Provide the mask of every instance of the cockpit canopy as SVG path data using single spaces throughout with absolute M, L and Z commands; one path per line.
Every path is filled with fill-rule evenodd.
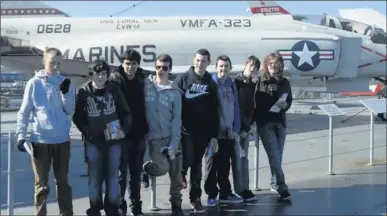
M 343 30 L 360 34 L 365 35 L 369 37 L 373 43 L 380 44 L 387 44 L 387 36 L 386 32 L 382 29 L 377 27 L 355 21 L 323 14 L 319 15 L 293 15 L 293 19 L 295 20 L 304 22 L 316 25 L 320 25 Z

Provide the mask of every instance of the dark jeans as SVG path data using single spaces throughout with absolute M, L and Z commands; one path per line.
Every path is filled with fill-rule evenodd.
M 117 214 L 119 205 L 119 200 L 120 194 L 118 184 L 118 178 L 117 174 L 119 167 L 120 163 L 121 147 L 121 143 L 103 146 L 99 147 L 87 141 L 86 143 L 87 147 L 86 149 L 86 153 L 88 160 L 88 172 L 89 176 L 88 179 L 89 193 L 90 207 L 91 211 L 99 212 L 103 208 L 107 214 Z M 104 202 L 102 202 L 102 185 L 105 180 L 106 189 Z
M 120 202 L 120 208 L 122 208 L 122 205 L 126 205 L 125 198 L 125 193 L 127 186 L 127 180 L 128 168 L 129 170 L 129 185 L 128 190 L 130 199 L 132 204 L 136 203 L 141 200 L 141 196 L 140 192 L 141 188 L 141 177 L 143 161 L 146 148 L 144 139 L 139 140 L 141 141 L 135 142 L 126 140 L 123 146 L 121 157 L 121 161 L 119 171 L 119 175 L 120 195 L 121 193 Z M 127 206 L 123 207 L 126 209 Z
M 272 176 L 271 177 L 271 186 L 277 188 L 279 192 L 286 190 L 289 190 L 285 182 L 285 178 L 282 167 L 282 159 L 284 147 L 286 136 L 286 128 L 280 123 L 267 123 L 259 127 L 259 132 L 261 140 L 268 157 Z
M 182 173 L 186 177 L 188 168 L 190 168 L 190 183 L 189 198 L 191 202 L 201 197 L 202 192 L 201 188 L 202 168 L 202 161 L 205 150 L 208 145 L 209 141 L 210 140 L 198 137 L 194 137 L 187 135 L 182 134 L 182 138 L 183 160 L 183 168 Z
M 229 182 L 230 162 L 232 156 L 233 156 L 235 141 L 228 139 L 219 139 L 218 142 L 219 145 L 218 152 L 212 155 L 206 155 L 206 175 L 204 188 L 210 199 L 211 198 L 216 198 L 218 194 L 220 198 L 226 198 L 232 193 L 230 181 Z M 218 190 L 217 184 L 220 186 Z

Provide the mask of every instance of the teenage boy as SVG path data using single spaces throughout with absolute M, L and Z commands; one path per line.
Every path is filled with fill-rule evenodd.
M 120 89 L 115 85 L 106 81 L 110 74 L 110 69 L 106 62 L 99 60 L 95 60 L 89 64 L 88 68 L 91 79 L 85 86 L 79 89 L 76 102 L 76 106 L 73 121 L 76 126 L 85 138 L 86 151 L 88 168 L 88 179 L 90 208 L 85 212 L 89 216 L 101 216 L 100 210 L 104 209 L 106 214 L 113 216 L 119 215 L 118 211 L 120 194 L 118 186 L 118 172 L 120 163 L 121 147 L 125 137 L 131 126 L 131 113 L 129 108 Z M 102 185 L 104 181 L 106 186 L 105 199 L 102 201 Z
M 216 83 L 212 80 L 211 74 L 207 72 L 207 68 L 210 63 L 210 54 L 208 50 L 204 49 L 199 49 L 195 54 L 193 60 L 194 65 L 190 67 L 187 72 L 178 75 L 174 83 L 179 89 L 182 95 L 182 137 L 183 159 L 183 181 L 190 166 L 190 185 L 189 198 L 192 206 L 195 212 L 204 212 L 201 200 L 201 196 L 202 160 L 207 146 L 210 142 L 212 146 L 217 146 L 217 139 L 219 127 L 219 120 Z
M 35 178 L 35 192 L 34 197 L 35 215 L 43 216 L 47 215 L 47 210 L 46 205 L 50 188 L 48 184 L 50 167 L 52 162 L 56 186 L 57 197 L 59 208 L 59 214 L 65 216 L 73 216 L 72 189 L 68 182 L 68 178 L 70 151 L 70 139 L 71 117 L 74 111 L 74 95 L 70 80 L 60 75 L 59 71 L 61 62 L 63 57 L 60 51 L 55 48 L 47 48 L 43 54 L 43 61 L 44 69 L 36 72 L 34 77 L 29 80 L 26 85 L 22 103 L 17 118 L 17 147 L 19 151 L 26 152 L 24 145 L 27 139 L 26 134 L 31 112 L 33 117 L 32 129 L 30 138 L 33 152 L 32 163 L 32 167 Z
M 169 172 L 170 182 L 170 199 L 172 210 L 172 216 L 184 216 L 181 206 L 182 198 L 181 191 L 183 188 L 183 184 L 181 172 L 182 170 L 182 160 L 181 156 L 177 155 L 181 150 L 180 140 L 181 132 L 181 108 L 182 110 L 181 96 L 179 90 L 168 80 L 169 74 L 172 68 L 172 58 L 166 54 L 162 54 L 156 58 L 155 64 L 156 76 L 150 76 L 145 81 L 145 101 L 146 115 L 149 126 L 149 131 L 147 135 L 147 140 L 149 144 L 149 152 L 151 161 L 147 161 L 143 167 L 144 172 L 151 176 L 162 176 Z
M 216 205 L 216 198 L 219 192 L 219 203 L 240 203 L 244 200 L 232 193 L 231 185 L 229 180 L 230 164 L 231 157 L 234 153 L 235 140 L 239 134 L 240 126 L 238 96 L 235 86 L 231 78 L 227 76 L 232 67 L 230 57 L 221 54 L 216 61 L 216 67 L 217 73 L 212 74 L 212 78 L 217 85 L 218 92 L 220 129 L 218 135 L 218 151 L 215 153 L 210 153 L 206 155 L 206 178 L 204 187 L 208 197 L 207 206 L 212 207 Z M 218 190 L 217 184 L 220 186 Z
M 232 168 L 234 188 L 235 192 L 247 202 L 256 201 L 258 198 L 252 192 L 249 188 L 249 162 L 248 158 L 249 148 L 249 135 L 255 133 L 252 128 L 254 121 L 254 95 L 256 83 L 256 79 L 252 77 L 256 77 L 261 64 L 259 60 L 256 56 L 249 56 L 245 62 L 245 66 L 244 70 L 236 77 L 234 81 L 238 95 L 239 104 L 240 112 L 240 116 L 241 128 L 239 132 L 240 141 L 240 145 L 241 149 L 244 153 L 243 157 L 241 157 L 238 151 L 235 151 L 236 154 L 233 155 L 232 162 Z
M 127 136 L 127 140 L 123 145 L 120 167 L 119 180 L 121 196 L 120 203 L 120 208 L 121 214 L 125 216 L 127 213 L 127 204 L 125 200 L 125 194 L 127 183 L 127 174 L 129 169 L 130 178 L 128 190 L 131 203 L 131 214 L 135 216 L 139 216 L 143 215 L 142 209 L 141 192 L 141 180 L 142 166 L 144 162 L 144 156 L 146 148 L 145 141 L 145 136 L 148 131 L 148 126 L 145 114 L 144 87 L 144 79 L 149 72 L 139 67 L 141 61 L 141 57 L 140 53 L 133 49 L 131 49 L 122 53 L 121 60 L 122 63 L 117 70 L 112 73 L 110 80 L 117 85 L 118 85 L 125 97 L 127 103 L 132 113 L 132 127 Z

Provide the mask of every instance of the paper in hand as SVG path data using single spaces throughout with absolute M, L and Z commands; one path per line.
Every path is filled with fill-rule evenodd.
M 285 93 L 283 94 L 282 94 L 276 103 L 271 107 L 270 112 L 276 112 L 276 113 L 280 112 L 281 108 L 277 105 L 282 102 L 286 102 L 286 101 L 288 94 L 289 93 Z
M 26 150 L 28 154 L 30 154 L 31 157 L 33 157 L 32 149 L 30 147 L 27 143 L 28 142 L 24 142 L 24 144 L 23 145 Z

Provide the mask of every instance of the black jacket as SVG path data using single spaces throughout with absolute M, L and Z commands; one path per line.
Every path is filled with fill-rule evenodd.
M 286 113 L 291 106 L 293 101 L 291 87 L 289 81 L 283 77 L 277 80 L 273 78 L 264 80 L 261 75 L 257 81 L 255 91 L 255 98 L 254 102 L 255 112 L 255 118 L 257 126 L 261 126 L 268 122 L 281 122 L 286 128 Z M 289 93 L 286 100 L 287 104 L 287 107 L 278 113 L 269 112 L 270 108 L 276 103 L 280 96 L 285 93 Z M 271 86 L 275 86 L 276 90 L 270 90 Z
M 179 88 L 182 95 L 182 121 L 183 133 L 187 133 L 193 136 L 200 136 L 205 139 L 215 138 L 218 137 L 219 129 L 219 118 L 217 90 L 216 84 L 212 79 L 211 74 L 207 72 L 201 77 L 196 74 L 191 66 L 187 72 L 178 75 L 174 83 Z
M 144 79 L 150 75 L 153 72 L 139 68 L 132 80 L 129 80 L 121 65 L 117 70 L 113 71 L 109 79 L 111 81 L 116 84 L 120 88 L 124 95 L 127 103 L 132 111 L 133 121 L 133 126 L 128 135 L 128 139 L 132 141 L 138 141 L 144 138 L 147 133 L 148 133 L 149 129 L 145 114 L 145 107 L 144 84 Z
M 241 72 L 235 79 L 234 81 L 237 89 L 238 95 L 240 112 L 241 128 L 240 132 L 245 131 L 245 132 L 249 132 L 251 128 L 251 126 L 254 121 L 254 93 L 256 85 L 256 80 L 253 80 L 252 77 L 247 78 L 243 76 L 243 72 Z
M 95 90 L 92 86 L 91 82 L 87 82 L 86 85 L 79 89 L 76 99 L 75 111 L 73 117 L 73 122 L 86 140 L 89 140 L 91 143 L 100 144 L 105 142 L 104 130 L 106 129 L 106 124 L 119 119 L 121 127 L 126 135 L 132 127 L 132 114 L 130 109 L 125 101 L 122 93 L 116 85 L 108 82 L 101 96 L 104 97 L 105 104 L 98 100 L 95 94 Z

